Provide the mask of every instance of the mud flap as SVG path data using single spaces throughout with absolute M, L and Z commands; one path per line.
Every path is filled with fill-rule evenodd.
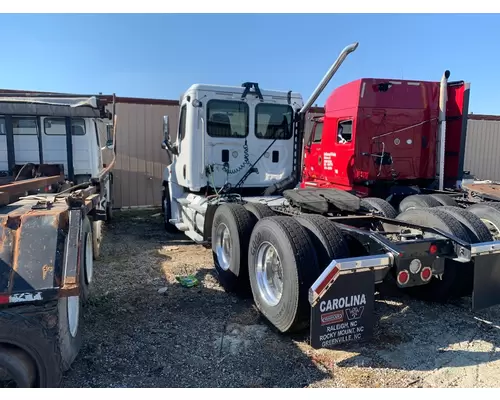
M 472 300 L 472 309 L 475 311 L 500 304 L 500 254 L 490 254 L 478 256 L 474 260 L 474 282 Z
M 366 271 L 341 274 L 318 301 L 311 307 L 310 339 L 312 347 L 316 349 L 323 348 L 331 348 L 352 342 L 368 341 L 373 336 L 374 320 L 374 296 L 375 284 L 374 271 L 368 270 Z

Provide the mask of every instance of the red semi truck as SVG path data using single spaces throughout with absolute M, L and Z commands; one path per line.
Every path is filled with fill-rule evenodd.
M 447 82 L 450 72 L 446 71 L 441 82 L 365 78 L 348 83 L 334 90 L 326 102 L 324 115 L 315 120 L 309 140 L 305 147 L 302 187 L 336 188 L 349 191 L 360 197 L 372 196 L 385 197 L 405 192 L 411 187 L 443 190 L 443 188 L 459 189 L 463 174 L 469 92 L 469 84 L 462 81 Z

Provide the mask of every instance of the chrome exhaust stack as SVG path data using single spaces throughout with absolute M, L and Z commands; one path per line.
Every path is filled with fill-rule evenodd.
M 304 114 L 308 111 L 319 96 L 323 91 L 328 83 L 340 67 L 343 62 L 347 57 L 348 55 L 356 50 L 359 44 L 358 41 L 354 43 L 345 47 L 340 54 L 337 59 L 332 65 L 328 71 L 318 85 L 302 108 L 300 109 L 299 114 Z

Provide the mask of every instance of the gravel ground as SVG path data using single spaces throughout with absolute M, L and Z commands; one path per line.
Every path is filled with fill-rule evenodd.
M 389 288 L 384 288 L 376 297 L 375 311 L 377 322 L 374 339 L 369 343 L 352 345 L 334 350 L 314 350 L 307 343 L 307 336 L 284 336 L 276 333 L 262 320 L 249 299 L 242 299 L 226 294 L 214 278 L 210 251 L 189 241 L 182 235 L 168 235 L 163 229 L 161 217 L 157 210 L 116 213 L 113 223 L 106 228 L 101 260 L 95 263 L 95 278 L 91 302 L 84 311 L 84 344 L 80 354 L 62 383 L 62 387 L 456 387 L 498 387 L 500 371 L 500 306 L 480 313 L 470 313 L 470 298 L 455 304 L 444 305 L 427 304 L 397 295 Z M 197 288 L 184 288 L 175 280 L 176 275 L 195 274 L 201 283 Z

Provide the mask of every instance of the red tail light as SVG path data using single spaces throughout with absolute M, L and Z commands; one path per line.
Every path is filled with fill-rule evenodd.
M 423 282 L 424 280 L 425 282 L 430 280 L 432 276 L 432 269 L 429 267 L 424 267 L 421 272 L 420 275 L 420 276 Z
M 438 252 L 438 248 L 437 245 L 433 244 L 429 247 L 429 253 L 432 255 L 436 254 Z
M 9 296 L 7 295 L 0 295 L 0 304 L 8 304 L 9 302 Z
M 397 280 L 400 285 L 404 285 L 407 284 L 410 278 L 410 275 L 408 271 L 404 270 L 402 271 L 400 271 L 397 276 Z

